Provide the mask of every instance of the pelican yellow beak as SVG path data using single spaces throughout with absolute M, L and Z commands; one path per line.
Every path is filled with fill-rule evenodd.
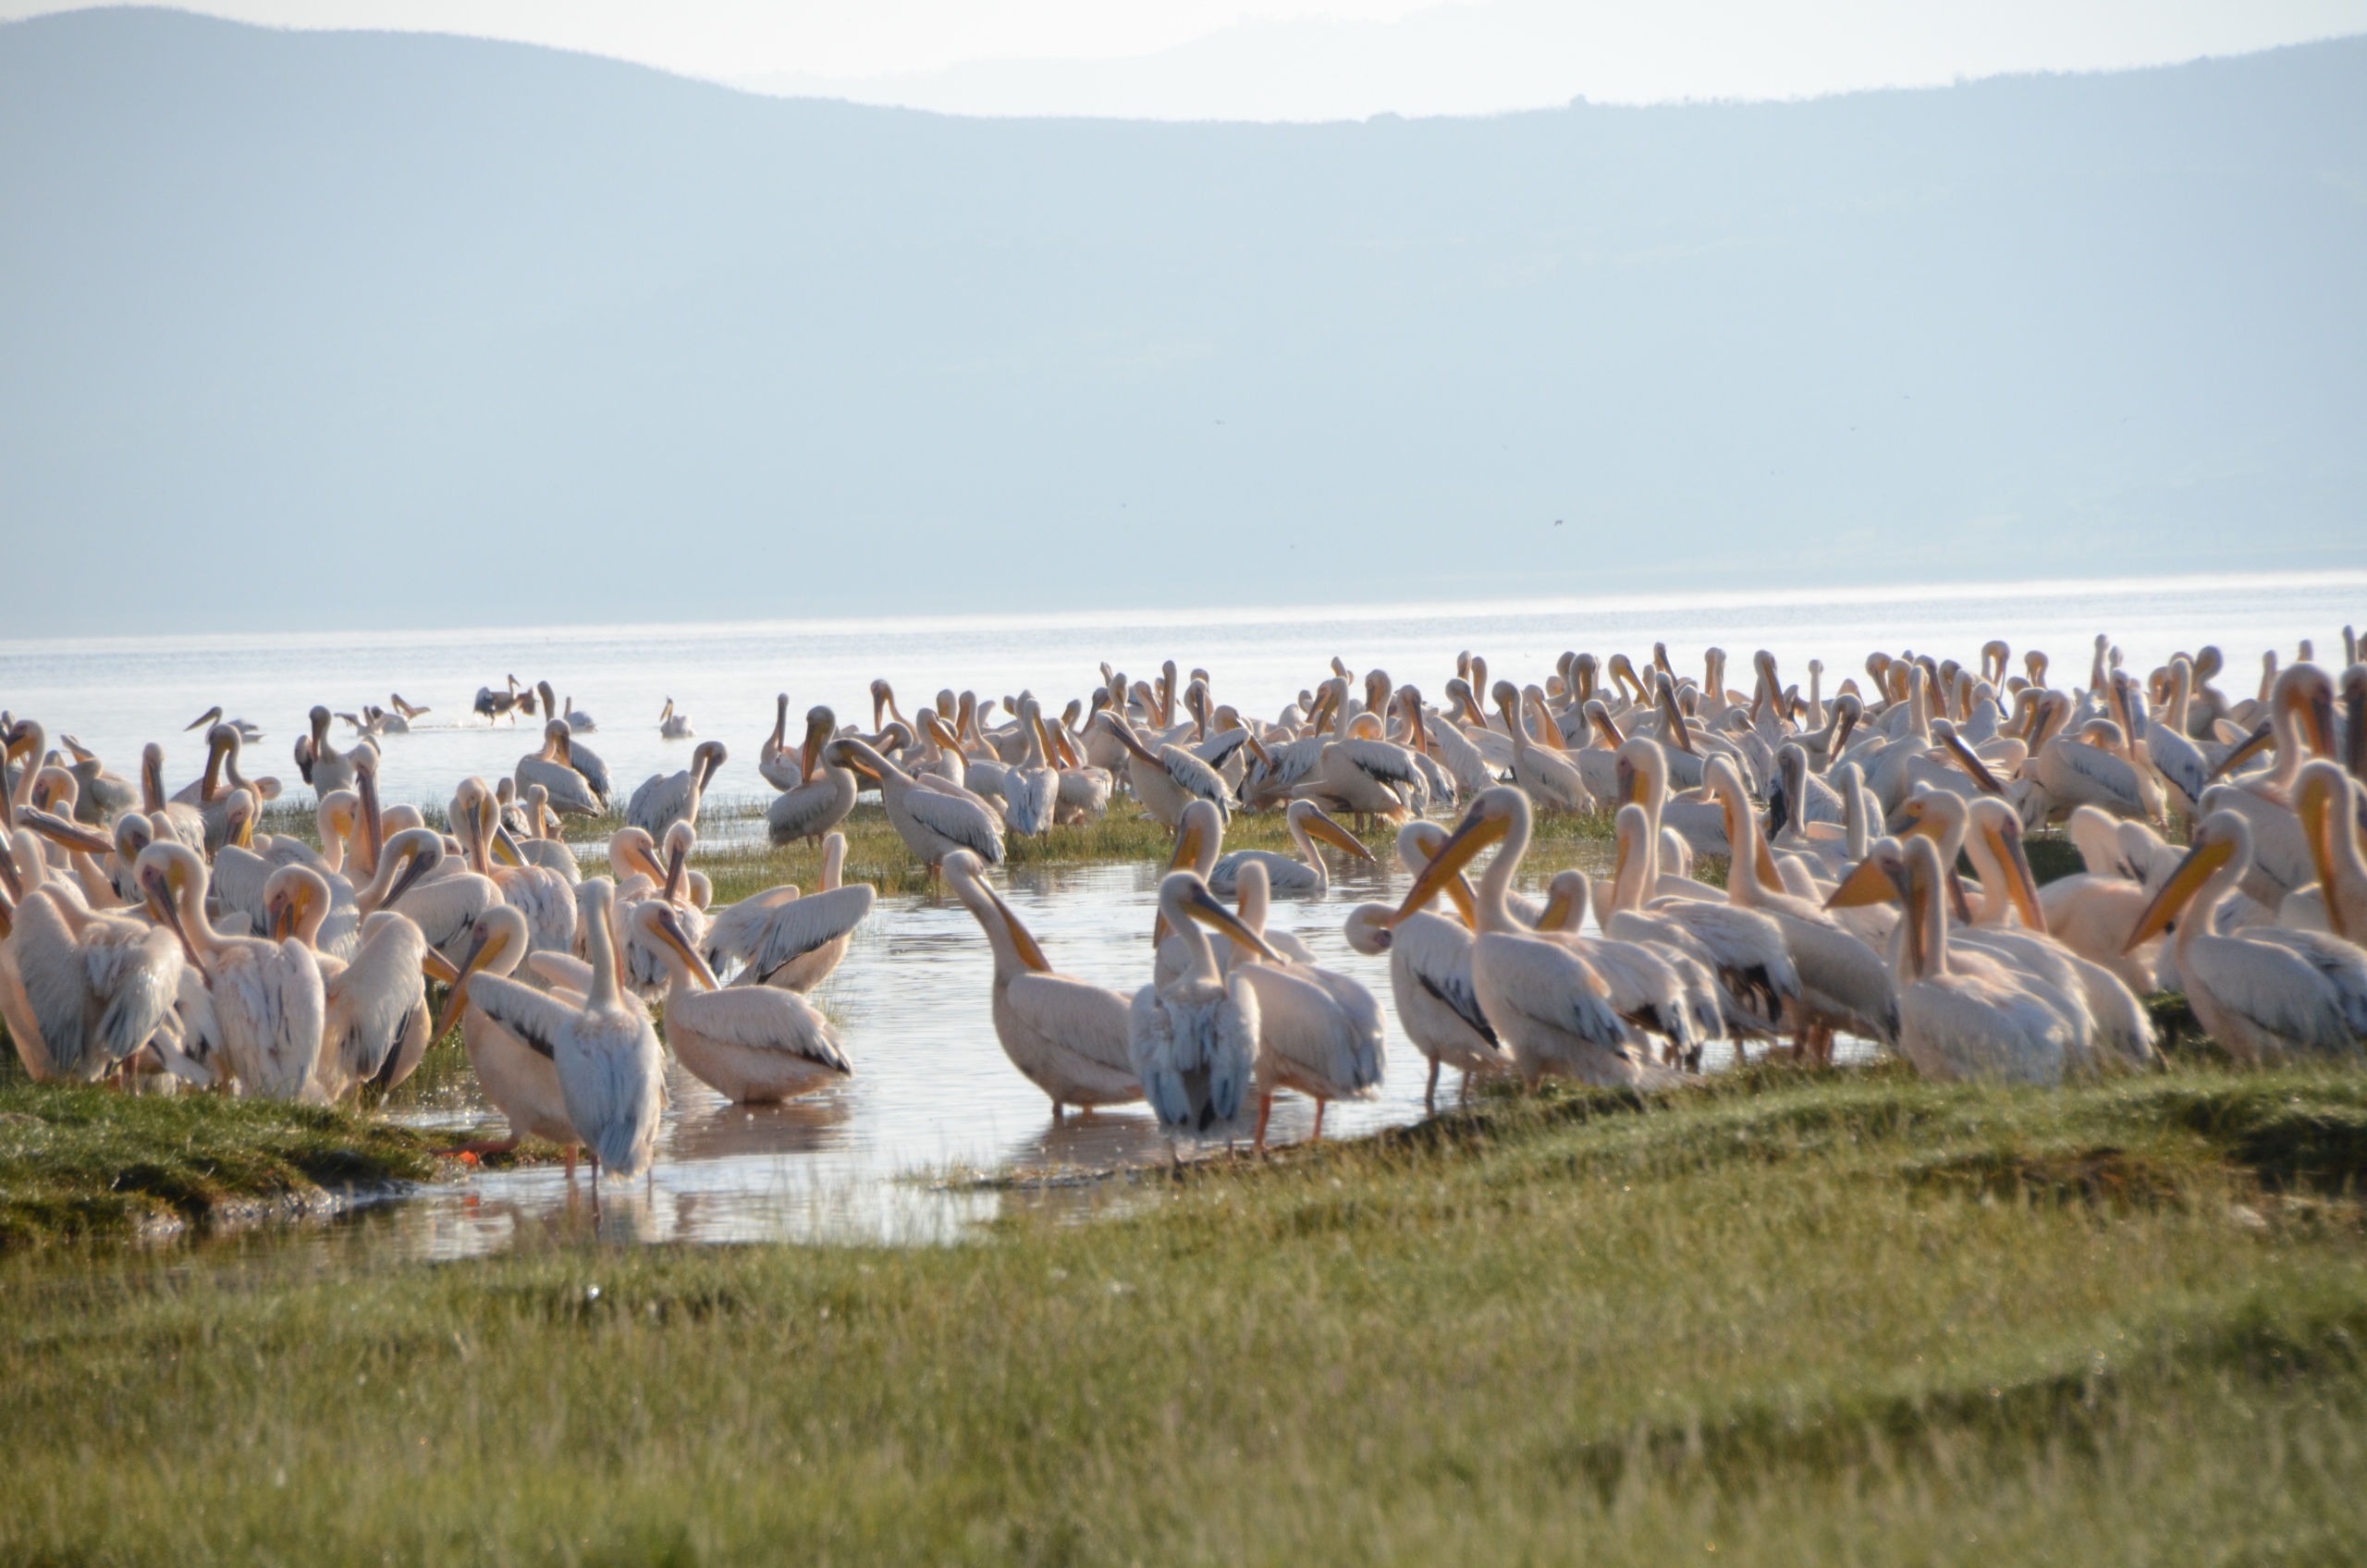
M 1282 962 L 1281 956 L 1258 936 L 1251 931 L 1203 888 L 1193 892 L 1187 910 L 1190 918 L 1224 934 L 1237 945 L 1255 952 L 1269 962 Z
M 1944 739 L 1944 744 L 1985 794 L 1999 795 L 2005 794 L 2004 786 L 1989 769 L 1981 758 L 1952 729 Z
M 672 910 L 661 904 L 653 923 L 661 939 L 682 959 L 694 982 L 703 989 L 712 991 L 721 989 L 720 982 L 704 958 L 689 941 Z
M 1436 897 L 1484 849 L 1502 840 L 1509 830 L 1509 819 L 1499 816 L 1469 816 L 1447 839 L 1425 867 L 1399 907 L 1398 919 L 1415 913 Z
M 461 972 L 433 946 L 423 949 L 421 967 L 423 977 L 448 986 L 458 982 Z
M 1982 828 L 1995 855 L 2003 864 L 2008 896 L 2024 923 L 2033 933 L 2047 934 L 2047 925 L 2033 874 L 2029 864 L 2018 821 L 2009 821 Z
M 2125 954 L 2168 928 L 2218 867 L 2226 863 L 2233 851 L 2233 841 L 2218 839 L 2193 848 L 2141 914 L 2121 951 Z
M 1876 858 L 1869 856 L 1840 882 L 1823 906 L 1828 910 L 1842 908 L 1867 907 L 1897 900 L 1898 891 L 1891 876 Z
M 1373 863 L 1376 857 L 1349 831 L 1318 807 L 1308 814 L 1306 826 L 1310 836 L 1323 840 L 1365 862 Z
M 2333 856 L 2334 795 L 2332 788 L 2321 776 L 2305 777 L 2297 793 L 2296 807 L 2317 874 L 2319 888 L 2329 893 L 2336 887 Z M 2330 896 L 2324 900 L 2329 924 L 2336 935 L 2349 942 L 2359 940 L 2345 927 L 2340 900 Z
M 2274 737 L 2274 725 L 2263 722 L 2225 756 L 2208 777 L 2206 783 L 2226 777 L 2269 744 Z
M 504 949 L 508 938 L 497 931 L 490 932 L 480 929 L 475 935 L 468 951 L 450 982 L 451 987 L 435 1028 L 434 1039 L 441 1040 L 448 1035 L 464 1011 L 468 998 L 467 981 Z
M 1051 974 L 1052 967 L 1038 943 L 1005 901 L 981 878 L 977 884 L 1004 921 L 1024 966 L 1036 973 Z
M 1537 931 L 1548 933 L 1561 931 L 1571 912 L 1572 900 L 1566 894 L 1557 892 L 1551 894 L 1539 915 L 1536 927 Z

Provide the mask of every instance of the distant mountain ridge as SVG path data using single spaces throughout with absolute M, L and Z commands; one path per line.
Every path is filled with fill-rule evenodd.
M 522 623 L 1593 593 L 1607 590 L 2361 565 L 2367 498 L 2367 40 L 2121 75 L 2019 79 L 1784 104 L 1570 109 L 1486 119 L 1280 126 L 975 119 L 749 95 L 586 56 L 435 35 L 272 32 L 171 12 L 110 9 L 0 27 L 0 535 L 21 594 L 8 632 Z

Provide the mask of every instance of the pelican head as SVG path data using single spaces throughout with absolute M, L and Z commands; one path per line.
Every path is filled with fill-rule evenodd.
M 2224 810 L 2210 814 L 2194 829 L 2188 853 L 2140 915 L 2122 950 L 2125 954 L 2169 928 L 2189 903 L 2208 888 L 2214 890 L 2238 880 L 2250 865 L 2252 851 L 2250 827 L 2239 814 Z
M 223 718 L 225 710 L 219 704 L 202 714 L 184 728 L 184 733 L 215 724 Z
M 634 905 L 627 917 L 643 936 L 668 956 L 670 964 L 696 987 L 705 990 L 720 990 L 720 982 L 688 937 L 673 906 L 661 900 L 644 900 Z
M 2047 921 L 2039 899 L 2037 884 L 2027 857 L 2023 827 L 2017 813 L 2002 800 L 1984 797 L 1969 803 L 1970 833 L 1979 836 L 2002 870 L 2007 896 L 2025 926 L 2041 935 L 2047 933 Z
M 2353 811 L 2353 782 L 2341 767 L 2331 761 L 2318 758 L 2302 766 L 2295 792 L 2295 809 L 2302 824 L 2321 888 L 2329 895 L 2324 901 L 2328 919 L 2336 935 L 2355 943 L 2367 934 L 2345 930 L 2340 900 L 2331 896 L 2337 885 L 2334 853 L 2336 834 L 2348 830 L 2346 815 Z
M 1204 881 L 1195 871 L 1172 871 L 1161 881 L 1159 910 L 1170 925 L 1179 928 L 1187 920 L 1223 933 L 1235 944 L 1274 963 L 1284 961 L 1261 937 L 1252 931 L 1210 894 Z
M 202 855 L 175 839 L 158 839 L 142 851 L 134 865 L 134 881 L 153 919 L 174 931 L 190 962 L 201 962 L 195 937 L 204 927 L 202 905 L 207 883 L 207 868 Z
M 696 786 L 702 792 L 728 759 L 728 750 L 721 741 L 709 740 L 700 742 L 693 752 L 693 766 Z
M 1380 903 L 1365 903 L 1352 911 L 1343 926 L 1343 933 L 1352 949 L 1366 956 L 1380 956 L 1389 950 L 1393 940 L 1393 928 L 1398 912 L 1392 906 Z
M 435 1038 L 441 1039 L 448 1034 L 468 1004 L 470 981 L 479 973 L 506 977 L 515 970 L 529 947 L 529 927 L 524 913 L 513 905 L 497 903 L 477 917 L 471 928 L 470 944 L 435 1030 Z
M 1481 791 L 1474 799 L 1462 822 L 1437 849 L 1401 903 L 1398 913 L 1400 919 L 1419 910 L 1444 889 L 1451 880 L 1483 850 L 1506 839 L 1516 824 L 1526 831 L 1532 811 L 1527 795 L 1515 788 L 1499 785 Z
M 689 821 L 678 821 L 668 828 L 664 843 L 666 876 L 661 884 L 661 896 L 667 903 L 679 903 L 688 858 L 696 842 L 696 830 Z
M 1039 945 L 1003 900 L 985 879 L 983 864 L 972 851 L 958 849 L 950 852 L 940 864 L 940 871 L 957 896 L 976 913 L 982 906 L 999 921 L 1010 937 L 1018 961 L 1024 968 L 1040 974 L 1052 974 L 1052 967 Z
M 656 841 L 645 830 L 636 827 L 628 827 L 614 833 L 608 841 L 607 855 L 611 868 L 619 884 L 637 875 L 645 876 L 654 887 L 662 887 L 667 879 L 668 872 L 658 858 Z
M 447 853 L 442 835 L 423 827 L 400 830 L 387 840 L 383 857 L 385 865 L 394 869 L 386 894 L 376 901 L 376 908 L 392 908 L 411 888 L 440 866 Z
M 265 932 L 273 941 L 284 941 L 294 937 L 311 946 L 329 911 L 330 890 L 326 880 L 306 864 L 289 864 L 274 871 L 264 884 Z
M 1313 800 L 1299 799 L 1292 802 L 1287 809 L 1286 821 L 1309 836 L 1330 844 L 1364 862 L 1376 864 L 1376 858 L 1355 836 L 1331 816 Z M 1214 816 L 1214 807 L 1209 807 L 1210 815 Z

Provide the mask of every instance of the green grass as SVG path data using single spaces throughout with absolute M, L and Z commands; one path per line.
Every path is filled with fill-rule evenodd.
M 1833 1073 L 1761 1070 L 1652 1101 L 1566 1093 L 1511 1099 L 1356 1144 L 1114 1184 L 1123 1213 L 1085 1226 L 1021 1214 L 975 1243 L 942 1249 L 560 1247 L 439 1268 L 246 1244 L 237 1255 L 24 1255 L 0 1263 L 9 1311 L 0 1340 L 0 1559 L 31 1562 L 2349 1562 L 2367 1552 L 2367 1254 L 2356 1194 L 2367 1167 L 2367 1083 L 2329 1074 L 2185 1070 L 2046 1094 L 1927 1085 L 1895 1069 Z
M 11 1048 L 0 1083 L 0 1250 L 41 1241 L 119 1235 L 300 1211 L 338 1192 L 383 1190 L 393 1183 L 433 1178 L 436 1163 L 419 1135 L 345 1111 L 210 1095 L 133 1096 L 108 1088 L 37 1084 L 22 1075 Z

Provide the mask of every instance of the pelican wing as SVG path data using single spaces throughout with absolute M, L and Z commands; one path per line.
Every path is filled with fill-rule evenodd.
M 1276 890 L 1301 890 L 1315 888 L 1317 879 L 1314 870 L 1294 857 L 1267 850 L 1244 850 L 1228 852 L 1213 867 L 1207 882 L 1212 892 L 1229 895 L 1236 891 L 1241 867 L 1254 860 L 1267 868 L 1269 888 Z
M 244 1079 L 247 1091 L 269 1097 L 293 1098 L 311 1080 L 325 1032 L 325 996 L 320 971 L 309 948 L 293 938 L 277 945 L 254 938 L 239 942 L 214 964 L 209 974 L 216 1017 L 236 1072 Z
M 668 1014 L 679 1014 L 685 1027 L 717 1042 L 754 1050 L 783 1052 L 850 1076 L 854 1071 L 830 1024 L 818 1011 L 795 993 L 766 986 L 735 986 L 715 991 L 675 995 L 669 1003 Z
M 1142 1084 L 1147 1100 L 1163 1127 L 1177 1128 L 1188 1125 L 1193 1112 L 1184 1076 L 1188 1068 L 1179 1058 L 1179 1045 L 1172 1021 L 1156 986 L 1146 985 L 1136 992 L 1129 1009 L 1128 1055 L 1130 1062 Z
M 2367 951 L 2353 944 L 2324 933 L 2263 925 L 2246 932 L 2250 940 L 2274 944 L 2298 955 L 2330 986 L 2346 1027 L 2355 1038 L 2367 1042 Z
M 1250 731 L 1245 728 L 1222 732 L 1190 748 L 1192 753 L 1213 768 L 1222 769 L 1250 739 Z
M 1065 976 L 1031 973 L 1016 976 L 1005 989 L 1005 1003 L 1030 1030 L 1077 1056 L 1122 1073 L 1134 1070 L 1129 1046 L 1129 1001 L 1118 993 Z
M 2143 795 L 2138 775 L 2125 759 L 2102 748 L 2079 741 L 2058 742 L 2047 748 L 2053 763 L 2083 787 L 2084 797 L 2091 800 L 2109 800 L 2116 808 L 2132 815 L 2143 812 Z
M 358 948 L 353 961 L 325 984 L 325 1016 L 324 1050 L 337 1052 L 343 1075 L 355 1080 L 374 1079 L 398 1049 L 413 1013 L 425 1005 L 421 966 L 426 942 L 414 924 L 400 918 L 377 924 Z
M 1159 746 L 1155 753 L 1160 765 L 1178 787 L 1190 795 L 1209 801 L 1228 821 L 1236 802 L 1231 788 L 1216 768 L 1191 753 L 1172 744 Z
M 1218 1011 L 1216 1032 L 1206 1064 L 1208 1076 L 1208 1127 L 1225 1127 L 1236 1121 L 1254 1085 L 1263 1035 L 1261 1001 L 1252 986 L 1236 974 L 1229 984 L 1228 1004 Z
M 591 986 L 593 971 L 589 963 L 570 954 L 546 950 L 530 953 L 525 964 L 549 985 L 573 991 L 580 995 L 588 995 Z
M 1261 963 L 1245 963 L 1234 970 L 1232 979 L 1236 989 L 1245 984 L 1255 996 L 1259 1019 L 1258 1055 L 1268 1060 L 1274 1081 L 1328 1097 L 1354 1097 L 1369 1091 L 1380 1080 L 1380 1014 L 1367 991 L 1357 1007 L 1347 1005 L 1310 970 L 1294 965 L 1289 970 Z
M 975 798 L 944 794 L 922 788 L 905 791 L 904 810 L 921 826 L 975 853 L 987 864 L 1000 864 L 1005 857 L 1001 828 L 990 810 Z
M 1470 935 L 1459 925 L 1433 915 L 1418 914 L 1398 923 L 1391 949 L 1392 960 L 1401 964 L 1423 992 L 1436 999 L 1489 1044 L 1502 1047 L 1500 1039 L 1481 1009 L 1470 975 Z
M 558 1042 L 562 1033 L 581 1019 L 581 1012 L 523 984 L 499 976 L 481 974 L 471 979 L 468 987 L 470 1003 L 524 1044 L 546 1058 L 556 1059 Z
M 209 890 L 222 910 L 244 913 L 249 918 L 251 930 L 260 932 L 265 925 L 264 883 L 276 867 L 272 859 L 236 845 L 226 845 L 215 855 L 209 879 Z
M 669 826 L 688 815 L 693 798 L 693 777 L 687 769 L 669 775 L 651 775 L 630 798 L 625 815 L 629 825 L 643 828 L 659 839 Z
M 2301 952 L 2285 944 L 2241 938 L 2201 938 L 2177 955 L 2188 987 L 2206 990 L 2222 1004 L 2244 1015 L 2266 1033 L 2314 1051 L 2338 1054 L 2356 1048 L 2334 987 Z
M 767 983 L 778 971 L 803 956 L 848 936 L 870 913 L 876 901 L 876 891 L 870 884 L 855 883 L 829 891 L 780 902 L 770 909 L 745 958 L 748 974 L 758 984 Z

